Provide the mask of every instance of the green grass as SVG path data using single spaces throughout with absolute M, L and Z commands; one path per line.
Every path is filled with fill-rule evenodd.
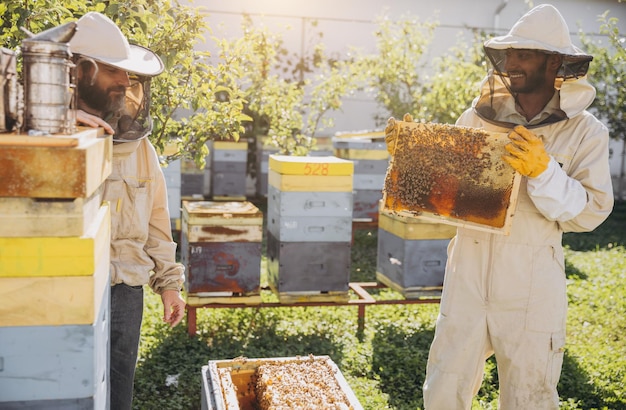
M 365 409 L 422 409 L 422 387 L 429 345 L 432 339 L 438 304 L 369 306 L 366 310 L 365 330 L 362 338 L 357 337 L 357 307 L 321 307 L 218 309 L 198 309 L 196 337 L 188 337 L 185 323 L 171 330 L 161 322 L 162 312 L 159 297 L 147 292 L 139 362 L 135 384 L 135 409 L 199 409 L 201 397 L 201 367 L 210 360 L 235 358 L 241 356 L 252 358 L 306 355 L 329 355 L 340 368 Z M 570 304 L 566 353 L 559 389 L 563 409 L 626 409 L 626 202 L 619 202 L 608 220 L 592 233 L 565 235 L 564 239 Z M 374 281 L 376 261 L 376 230 L 355 231 L 351 281 Z M 485 380 L 473 406 L 477 409 L 497 409 L 497 377 L 494 358 L 486 363 Z M 400 298 L 398 294 L 388 289 L 370 292 L 377 298 Z

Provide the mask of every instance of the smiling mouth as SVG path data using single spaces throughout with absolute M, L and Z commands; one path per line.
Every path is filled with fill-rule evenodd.
M 509 78 L 514 79 L 519 79 L 524 77 L 524 75 L 520 73 L 509 73 Z

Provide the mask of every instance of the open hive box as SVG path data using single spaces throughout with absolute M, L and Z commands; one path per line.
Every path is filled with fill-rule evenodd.
M 240 358 L 229 360 L 219 360 L 209 361 L 208 365 L 202 367 L 203 377 L 203 410 L 237 410 L 293 409 L 362 410 L 362 407 L 338 368 L 328 356 L 311 356 L 304 357 L 252 359 Z
M 506 153 L 504 147 L 509 141 L 506 133 L 498 133 L 472 128 L 440 124 L 397 121 L 395 152 L 386 174 L 382 209 L 403 215 L 424 218 L 443 223 L 508 235 L 516 205 L 521 176 L 500 157 Z

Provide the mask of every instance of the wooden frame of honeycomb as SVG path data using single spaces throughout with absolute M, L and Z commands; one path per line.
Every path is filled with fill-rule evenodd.
M 362 410 L 362 407 L 335 363 L 327 356 L 311 356 L 299 357 L 256 359 L 239 358 L 231 360 L 221 360 L 209 361 L 206 378 L 211 397 L 207 401 L 208 409 L 223 410 L 256 410 L 303 409 Z
M 516 206 L 521 176 L 500 158 L 506 153 L 504 147 L 509 141 L 506 133 L 491 132 L 479 129 L 442 124 L 397 121 L 395 151 L 387 172 L 384 186 L 382 209 L 401 215 L 421 218 L 437 222 L 508 235 Z

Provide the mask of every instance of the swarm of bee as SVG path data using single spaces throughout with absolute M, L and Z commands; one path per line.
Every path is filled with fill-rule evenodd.
M 303 361 L 267 363 L 260 365 L 256 371 L 256 394 L 259 410 L 266 410 L 310 409 L 329 410 L 348 410 L 352 409 L 348 399 L 335 378 L 333 369 L 326 360 L 311 357 Z
M 493 134 L 479 129 L 441 124 L 428 124 L 398 121 L 394 156 L 386 175 L 384 188 L 386 209 L 398 211 L 402 210 L 411 211 L 417 215 L 423 212 L 501 227 L 506 216 L 506 208 L 510 199 L 514 170 L 506 165 L 500 158 L 503 153 L 504 139 L 500 145 L 493 144 Z

